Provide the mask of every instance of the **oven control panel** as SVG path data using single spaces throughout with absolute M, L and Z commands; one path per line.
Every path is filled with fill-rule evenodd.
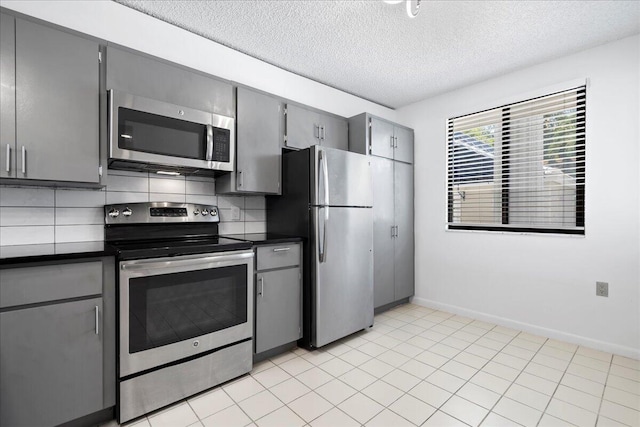
M 142 203 L 116 204 L 105 206 L 105 224 L 128 224 L 186 222 L 220 222 L 218 206 L 184 203 L 158 202 L 144 202 Z

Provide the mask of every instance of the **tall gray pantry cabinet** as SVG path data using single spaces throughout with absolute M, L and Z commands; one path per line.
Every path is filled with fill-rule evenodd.
M 374 251 L 374 307 L 379 311 L 408 300 L 415 292 L 414 255 L 414 192 L 413 169 L 413 130 L 376 117 L 366 113 L 349 118 L 349 150 L 363 154 L 370 154 L 373 182 Z
M 99 130 L 99 46 L 98 42 L 34 23 L 1 14 L 0 69 L 2 96 L 0 115 L 0 178 L 100 184 Z

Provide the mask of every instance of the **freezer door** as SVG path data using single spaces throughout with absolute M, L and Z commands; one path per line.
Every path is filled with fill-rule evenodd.
M 342 150 L 317 146 L 310 147 L 311 153 L 310 159 L 313 183 L 311 190 L 311 206 L 349 206 L 368 207 L 372 206 L 372 188 L 370 160 L 367 156 Z
M 373 304 L 373 221 L 371 208 L 314 207 L 312 211 L 312 223 L 314 230 L 311 241 L 311 292 L 312 322 L 311 344 L 316 347 L 320 347 L 372 325 L 374 313 Z

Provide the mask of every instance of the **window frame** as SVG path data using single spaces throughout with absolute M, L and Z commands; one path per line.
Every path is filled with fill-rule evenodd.
M 552 234 L 584 236 L 586 231 L 585 221 L 586 169 L 586 139 L 587 119 L 586 115 L 587 101 L 587 82 L 583 81 L 561 89 L 555 88 L 544 93 L 533 96 L 525 97 L 498 106 L 460 115 L 449 117 L 446 124 L 446 169 L 447 212 L 446 231 L 479 231 L 536 234 Z M 509 224 L 509 173 L 510 163 L 509 140 L 511 124 L 510 119 L 510 108 L 519 104 L 529 102 L 574 90 L 576 94 L 576 122 L 583 122 L 581 128 L 585 133 L 576 139 L 576 179 L 575 228 L 568 228 L 549 226 L 521 226 Z M 486 224 L 459 224 L 453 222 L 454 216 L 454 180 L 452 175 L 451 156 L 450 150 L 453 145 L 454 133 L 454 120 L 465 117 L 492 111 L 500 109 L 501 141 L 501 157 L 496 161 L 501 161 L 502 177 L 506 174 L 507 178 L 500 181 L 500 208 L 501 224 L 490 225 Z

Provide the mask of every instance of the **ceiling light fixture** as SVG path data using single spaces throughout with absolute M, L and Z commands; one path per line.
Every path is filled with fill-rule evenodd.
M 416 17 L 419 11 L 421 0 L 382 0 L 388 4 L 398 4 L 404 1 L 406 4 L 406 9 L 407 15 L 411 18 Z

